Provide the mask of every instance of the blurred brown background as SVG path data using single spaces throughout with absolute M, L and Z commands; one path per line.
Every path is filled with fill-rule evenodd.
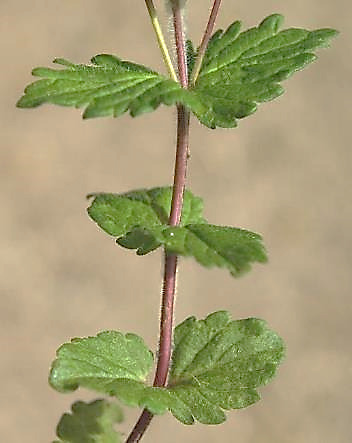
M 32 111 L 18 110 L 13 106 L 30 80 L 31 67 L 47 65 L 57 56 L 84 63 L 95 53 L 111 53 L 164 70 L 142 0 L 84 0 L 20 1 L 0 0 L 1 95 L 0 114 L 1 135 L 1 247 L 0 251 L 1 323 L 1 442 L 47 443 L 54 438 L 54 428 L 62 412 L 68 410 L 73 399 L 94 397 L 80 391 L 67 396 L 56 393 L 47 386 L 47 372 L 57 346 L 71 337 L 93 335 L 99 330 L 112 328 L 140 333 L 153 350 L 157 341 L 161 268 L 159 252 L 139 259 L 132 252 L 120 249 L 87 218 L 85 194 L 94 191 L 121 192 L 136 188 L 170 184 L 173 167 L 175 110 L 164 108 L 139 118 L 81 120 L 78 110 L 47 106 Z M 262 391 L 263 401 L 246 410 L 231 413 L 222 427 L 183 426 L 170 416 L 155 420 L 144 443 L 188 441 L 198 443 L 222 441 L 241 443 L 346 443 L 351 441 L 351 360 L 350 356 L 351 308 L 351 149 L 350 145 L 351 53 L 350 29 L 352 6 L 348 0 L 225 1 L 217 25 L 222 28 L 240 17 L 246 27 L 255 25 L 265 16 L 275 11 L 286 15 L 286 26 L 338 28 L 342 33 L 330 50 L 321 51 L 319 61 L 286 83 L 288 93 L 273 103 L 262 105 L 256 115 L 240 122 L 239 129 L 210 131 L 193 120 L 189 182 L 192 190 L 206 199 L 206 216 L 214 223 L 245 227 L 263 234 L 270 256 L 270 263 L 235 281 L 225 270 L 205 270 L 191 260 L 182 260 L 179 277 L 177 323 L 193 313 L 200 317 L 219 309 L 228 309 L 237 317 L 258 316 L 264 318 L 285 338 L 288 348 L 287 358 L 276 380 Z M 199 42 L 210 1 L 190 0 L 190 37 Z M 138 414 L 136 410 L 129 410 L 122 430 L 127 433 Z

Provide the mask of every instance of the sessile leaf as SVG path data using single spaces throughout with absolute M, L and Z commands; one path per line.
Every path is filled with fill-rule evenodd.
M 266 384 L 274 377 L 277 368 L 284 356 L 284 345 L 282 340 L 276 333 L 269 329 L 265 321 L 254 318 L 239 320 L 232 320 L 230 314 L 226 311 L 219 311 L 209 315 L 203 320 L 197 320 L 192 316 L 175 328 L 174 348 L 169 382 L 171 393 L 183 402 L 182 414 L 183 418 L 188 415 L 189 422 L 196 420 L 202 423 L 213 424 L 220 423 L 226 419 L 223 410 L 237 409 L 246 407 L 261 399 L 256 389 Z M 178 409 L 168 406 L 172 413 L 177 417 Z
M 100 332 L 96 337 L 76 338 L 61 346 L 57 352 L 57 357 L 52 366 L 49 377 L 49 384 L 59 392 L 70 392 L 75 390 L 80 386 L 103 393 L 107 392 L 106 386 L 112 381 L 118 379 L 129 379 L 138 382 L 143 382 L 148 374 L 153 363 L 153 356 L 141 338 L 134 334 L 128 334 L 124 335 L 115 331 Z
M 121 434 L 114 430 L 114 425 L 123 421 L 123 414 L 121 409 L 116 403 L 112 403 L 105 400 L 96 400 L 89 403 L 81 401 L 75 402 L 72 406 L 72 413 L 65 413 L 61 418 L 56 430 L 57 437 L 60 438 L 53 443 L 118 443 L 122 442 Z
M 88 213 L 99 225 L 107 233 L 116 237 L 123 235 L 136 226 L 143 226 L 151 228 L 166 225 L 168 221 L 171 208 L 172 191 L 172 187 L 157 187 L 149 190 L 143 189 L 120 194 L 98 193 L 89 195 L 88 198 L 94 197 L 92 204 L 88 209 Z M 181 227 L 191 223 L 203 223 L 204 219 L 202 215 L 203 209 L 203 202 L 201 198 L 193 195 L 190 191 L 186 190 L 184 194 L 184 198 L 181 221 Z
M 184 256 L 190 256 L 195 258 L 197 262 L 206 267 L 214 267 L 227 268 L 233 276 L 238 276 L 250 269 L 250 264 L 254 262 L 264 263 L 267 259 L 265 250 L 260 235 L 242 229 L 208 224 L 202 215 L 203 205 L 201 198 L 193 196 L 190 191 L 186 191 L 184 201 L 181 223 L 179 227 L 171 227 L 167 225 L 171 204 L 172 191 L 170 187 L 133 191 L 126 194 L 94 194 L 94 199 L 88 210 L 90 217 L 107 233 L 117 238 L 117 244 L 129 249 L 136 249 L 138 255 L 144 255 L 163 245 L 168 252 Z
M 122 60 L 116 56 L 105 54 L 101 54 L 91 58 L 91 64 L 87 65 L 75 64 L 63 59 L 55 59 L 53 63 L 60 64 L 66 68 L 58 70 L 40 67 L 33 70 L 31 74 L 42 78 L 25 88 L 25 95 L 16 103 L 19 108 L 33 108 L 45 103 L 67 106 L 72 106 L 78 108 L 85 107 L 83 118 L 88 118 L 108 116 L 118 117 L 129 110 L 132 117 L 155 110 L 162 103 L 166 105 L 173 105 L 180 102 L 201 113 L 205 112 L 202 105 L 194 94 L 186 91 L 176 82 L 144 66 Z
M 323 29 L 312 31 L 294 28 L 279 31 L 283 21 L 283 15 L 273 14 L 262 21 L 259 26 L 240 33 L 241 27 L 241 22 L 237 21 L 230 25 L 226 31 L 218 30 L 212 37 L 209 43 L 198 79 L 194 90 L 208 106 L 208 119 L 212 119 L 212 127 L 222 127 L 226 128 L 235 127 L 238 119 L 248 116 L 256 111 L 258 103 L 270 101 L 281 95 L 284 91 L 281 82 L 316 59 L 313 51 L 318 48 L 328 47 L 331 39 L 337 35 L 337 31 L 330 29 Z
M 163 232 L 164 240 L 163 244 L 169 252 L 184 256 L 191 256 L 195 258 L 197 262 L 206 267 L 214 267 L 227 268 L 234 277 L 238 276 L 250 270 L 250 264 L 254 262 L 265 263 L 267 260 L 266 252 L 260 235 L 243 229 L 224 226 L 218 226 L 204 223 L 202 224 L 191 224 L 184 227 L 166 228 Z
M 196 421 L 205 424 L 220 424 L 226 420 L 225 410 L 244 408 L 260 400 L 257 388 L 266 384 L 274 377 L 276 371 L 284 356 L 284 345 L 282 340 L 276 333 L 269 329 L 265 321 L 253 318 L 241 320 L 231 320 L 230 314 L 224 310 L 210 314 L 205 320 L 197 320 L 192 316 L 175 328 L 174 347 L 168 389 L 148 388 L 140 400 L 140 404 L 156 414 L 168 410 L 180 421 L 185 424 L 192 424 Z
M 95 337 L 83 338 L 64 345 L 59 349 L 50 376 L 51 386 L 60 391 L 67 391 L 75 389 L 79 386 L 115 396 L 128 406 L 147 408 L 152 414 L 163 414 L 169 410 L 180 421 L 185 424 L 192 424 L 196 421 L 205 424 L 219 424 L 227 419 L 224 411 L 246 407 L 260 400 L 257 388 L 266 384 L 274 377 L 276 371 L 284 356 L 284 345 L 282 340 L 276 333 L 269 329 L 265 321 L 253 318 L 241 320 L 232 320 L 229 313 L 224 310 L 209 315 L 203 320 L 197 320 L 192 316 L 176 327 L 169 382 L 167 388 L 157 388 L 146 385 L 145 378 L 150 369 L 151 353 L 145 347 L 133 346 L 134 351 L 129 353 L 127 371 L 125 347 L 123 342 L 114 342 L 114 352 L 111 351 L 111 343 L 106 347 L 106 340 L 101 340 L 102 334 Z M 122 337 L 128 337 L 118 332 L 110 333 Z M 136 338 L 138 344 L 143 343 L 142 338 Z M 145 356 L 141 366 L 141 354 Z
M 328 46 L 331 39 L 337 35 L 337 31 L 330 29 L 323 29 L 312 31 L 294 28 L 278 31 L 284 18 L 276 13 L 266 18 L 259 26 L 240 33 L 241 23 L 236 21 L 225 31 L 219 30 L 213 36 L 208 46 L 199 76 L 194 88 L 185 90 L 176 82 L 144 66 L 122 60 L 116 56 L 104 54 L 93 57 L 88 65 L 75 64 L 63 59 L 54 60 L 63 69 L 35 68 L 31 74 L 42 78 L 26 87 L 24 96 L 18 101 L 17 106 L 23 108 L 33 108 L 45 103 L 86 108 L 82 117 L 120 116 L 129 110 L 132 117 L 155 110 L 160 104 L 171 105 L 182 104 L 189 108 L 206 127 L 213 128 L 219 127 L 230 128 L 237 126 L 237 120 L 256 112 L 257 104 L 275 99 L 285 91 L 279 83 L 315 60 L 314 50 Z M 187 45 L 188 66 L 191 72 L 196 52 L 189 41 Z

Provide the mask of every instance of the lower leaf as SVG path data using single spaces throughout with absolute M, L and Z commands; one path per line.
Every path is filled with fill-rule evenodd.
M 257 402 L 260 398 L 257 388 L 266 384 L 273 378 L 284 356 L 284 345 L 282 339 L 273 331 L 269 329 L 265 321 L 253 318 L 241 320 L 231 320 L 229 312 L 220 311 L 210 314 L 205 320 L 196 320 L 193 316 L 176 327 L 174 347 L 169 382 L 167 389 L 155 388 L 146 390 L 139 401 L 140 405 L 146 407 L 155 414 L 167 409 L 180 421 L 185 424 L 191 424 L 195 421 L 205 424 L 220 424 L 226 420 L 225 410 L 244 408 Z
M 175 328 L 173 354 L 168 386 L 164 388 L 147 386 L 145 381 L 152 365 L 152 355 L 141 338 L 134 335 L 111 331 L 101 333 L 94 337 L 75 339 L 60 348 L 50 374 L 50 384 L 59 391 L 67 391 L 75 389 L 79 386 L 114 396 L 128 406 L 147 408 L 151 413 L 159 415 L 169 411 L 180 421 L 185 424 L 191 424 L 197 421 L 204 424 L 219 424 L 226 420 L 225 411 L 247 407 L 260 399 L 257 388 L 266 384 L 273 378 L 284 356 L 284 345 L 282 339 L 273 331 L 269 329 L 265 321 L 254 318 L 233 321 L 227 311 L 220 311 L 209 315 L 203 320 L 197 320 L 192 316 Z
M 121 409 L 117 404 L 109 402 L 105 400 L 96 400 L 89 403 L 78 401 L 72 405 L 72 413 L 65 413 L 62 417 L 57 427 L 56 432 L 58 439 L 53 443 L 118 443 L 122 442 L 122 437 L 120 433 L 115 431 L 113 427 L 115 423 L 120 423 L 123 419 L 123 414 Z
M 128 334 L 124 335 L 115 331 L 106 331 L 99 333 L 96 337 L 76 338 L 61 346 L 57 352 L 57 357 L 52 366 L 49 377 L 49 381 L 52 387 L 61 392 L 70 392 L 81 386 L 98 392 L 109 393 L 108 385 L 115 380 L 122 379 L 137 381 L 144 381 L 150 370 L 153 363 L 153 356 L 141 338 L 134 334 Z

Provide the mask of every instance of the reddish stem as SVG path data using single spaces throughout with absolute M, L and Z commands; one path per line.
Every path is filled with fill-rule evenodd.
M 166 386 L 171 356 L 172 342 L 173 315 L 174 309 L 174 299 L 176 284 L 177 260 L 177 256 L 165 253 L 164 268 L 164 274 L 162 298 L 161 311 L 159 350 L 159 356 L 153 386 L 158 387 L 162 387 Z
M 126 443 L 132 443 L 139 442 L 143 436 L 149 425 L 153 417 L 153 413 L 152 415 L 147 409 L 144 409 L 141 415 L 133 429 L 131 433 L 126 441 Z
M 214 3 L 210 15 L 198 52 L 197 58 L 195 64 L 192 74 L 191 85 L 194 86 L 197 80 L 208 45 L 210 39 L 214 28 L 216 19 L 221 5 L 221 0 L 214 0 Z
M 172 346 L 173 321 L 177 266 L 177 255 L 165 253 L 163 286 L 161 310 L 160 333 L 158 360 L 153 386 L 158 387 L 166 387 L 170 363 Z M 177 108 L 178 113 L 177 128 L 177 143 L 173 191 L 169 223 L 170 226 L 176 226 L 180 223 L 183 203 L 183 196 L 185 187 L 188 155 L 190 112 L 183 106 L 179 105 Z M 175 33 L 175 37 L 178 60 L 178 67 L 181 87 L 188 88 L 188 77 L 186 57 L 182 15 L 179 7 L 175 6 L 173 10 Z M 153 415 L 145 408 L 128 438 L 125 443 L 134 443 L 140 441 L 151 422 Z
M 188 75 L 187 62 L 185 42 L 184 27 L 182 13 L 181 9 L 176 0 L 175 5 L 177 5 L 173 7 L 173 19 L 175 34 L 175 41 L 177 54 L 178 70 L 180 81 L 183 88 L 188 88 Z

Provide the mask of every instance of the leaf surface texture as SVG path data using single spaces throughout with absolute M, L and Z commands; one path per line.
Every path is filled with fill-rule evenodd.
M 166 388 L 157 388 L 149 386 L 145 383 L 146 369 L 150 370 L 150 361 L 147 356 L 152 354 L 145 347 L 138 349 L 129 357 L 129 367 L 135 367 L 135 371 L 123 371 L 116 369 L 126 365 L 124 358 L 121 359 L 120 344 L 116 343 L 114 354 L 109 351 L 101 336 L 77 339 L 73 343 L 83 344 L 85 349 L 85 359 L 90 358 L 89 366 L 82 362 L 82 349 L 72 346 L 72 342 L 59 349 L 57 359 L 53 365 L 51 384 L 57 390 L 72 390 L 80 386 L 115 396 L 126 405 L 136 407 L 145 407 L 154 414 L 163 414 L 168 410 L 180 421 L 185 424 L 191 424 L 197 421 L 204 424 L 219 424 L 226 420 L 225 411 L 247 407 L 260 399 L 257 388 L 266 384 L 274 377 L 276 371 L 284 356 L 284 347 L 282 339 L 268 327 L 265 321 L 254 318 L 233 321 L 227 311 L 218 311 L 201 320 L 191 317 L 176 327 L 169 383 Z M 142 370 L 139 351 L 145 356 Z M 116 333 L 123 337 L 132 336 Z M 138 338 L 138 343 L 142 343 L 142 339 Z M 70 352 L 61 351 L 69 348 Z M 126 352 L 122 348 L 122 356 Z
M 89 403 L 81 401 L 75 402 L 72 406 L 72 412 L 64 414 L 60 420 L 56 431 L 58 439 L 53 443 L 122 443 L 122 437 L 120 433 L 115 431 L 113 426 L 117 423 L 121 422 L 123 418 L 122 410 L 117 404 L 109 402 L 105 400 L 96 400 Z
M 148 190 L 133 191 L 126 194 L 94 194 L 94 199 L 88 210 L 90 217 L 107 233 L 117 238 L 117 244 L 129 249 L 136 249 L 138 255 L 144 255 L 163 245 L 168 252 L 184 256 L 190 256 L 195 258 L 197 262 L 206 267 L 214 267 L 227 268 L 233 276 L 238 276 L 250 269 L 251 263 L 256 262 L 264 263 L 267 259 L 265 250 L 260 235 L 243 229 L 208 224 L 202 214 L 203 206 L 202 199 L 193 195 L 189 190 L 185 192 L 184 203 L 180 227 L 169 227 L 167 223 L 171 205 L 172 189 L 168 187 Z
M 60 347 L 57 352 L 57 357 L 52 366 L 49 378 L 50 385 L 59 392 L 72 392 L 80 386 L 100 392 L 106 393 L 106 386 L 112 381 L 118 379 L 128 379 L 138 381 L 144 381 L 150 370 L 153 363 L 153 356 L 141 338 L 134 334 L 128 334 L 124 335 L 115 331 L 104 331 L 94 337 L 76 338 Z
M 241 32 L 241 22 L 235 22 L 225 31 L 219 30 L 213 36 L 208 46 L 198 80 L 194 88 L 185 90 L 176 82 L 144 66 L 125 61 L 113 55 L 101 54 L 92 58 L 91 64 L 85 65 L 75 64 L 62 58 L 54 60 L 63 69 L 36 68 L 32 71 L 33 75 L 42 78 L 26 87 L 24 96 L 17 103 L 18 107 L 27 108 L 36 107 L 44 103 L 49 103 L 66 106 L 84 107 L 84 118 L 107 116 L 119 116 L 129 111 L 132 117 L 155 110 L 160 104 L 171 105 L 182 104 L 189 108 L 203 124 L 210 128 L 222 127 L 231 128 L 237 126 L 237 120 L 255 112 L 259 103 L 273 100 L 284 92 L 281 83 L 295 72 L 302 69 L 316 58 L 314 51 L 318 48 L 327 47 L 331 39 L 338 33 L 331 28 L 312 31 L 293 28 L 279 31 L 283 20 L 281 15 L 275 14 L 268 17 L 257 27 Z M 191 42 L 187 42 L 188 65 L 191 71 L 194 62 L 195 54 Z
M 225 410 L 244 408 L 256 402 L 260 399 L 257 388 L 266 384 L 272 379 L 284 355 L 284 346 L 281 338 L 274 332 L 268 328 L 265 321 L 253 318 L 242 320 L 231 320 L 229 312 L 220 311 L 210 314 L 205 320 L 197 320 L 193 317 L 187 319 L 176 328 L 174 347 L 169 383 L 169 387 L 165 390 L 150 388 L 141 401 L 144 406 L 153 411 L 153 401 L 157 404 L 155 414 L 159 412 L 162 404 L 167 409 L 179 420 L 185 424 L 192 424 L 195 420 L 205 424 L 219 424 L 226 420 Z

